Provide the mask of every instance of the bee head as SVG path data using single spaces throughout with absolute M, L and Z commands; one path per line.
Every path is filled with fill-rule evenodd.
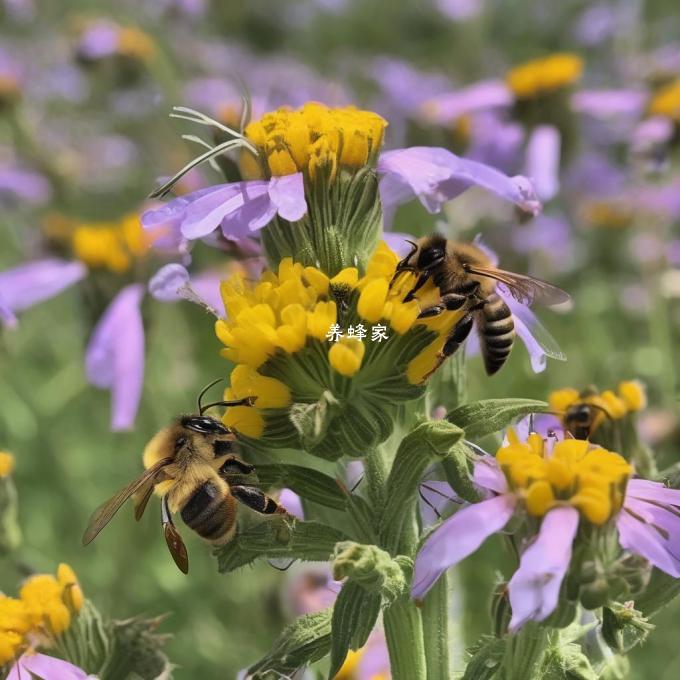
M 208 435 L 225 435 L 230 434 L 229 430 L 217 420 L 211 417 L 202 415 L 192 415 L 190 416 L 185 416 L 181 419 L 180 423 L 182 427 L 199 434 Z

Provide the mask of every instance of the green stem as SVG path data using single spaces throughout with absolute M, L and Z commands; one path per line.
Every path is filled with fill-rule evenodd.
M 382 509 L 384 500 L 386 483 L 388 476 L 388 466 L 382 451 L 378 448 L 368 453 L 364 459 L 364 467 L 370 501 L 376 511 Z
M 538 680 L 542 677 L 541 665 L 548 647 L 551 630 L 529 621 L 518 633 L 508 636 L 503 660 L 499 674 L 499 680 Z
M 408 595 L 403 595 L 384 611 L 383 619 L 390 659 L 392 680 L 426 680 L 435 677 L 427 674 L 425 650 L 423 642 L 423 627 L 420 613 L 411 600 Z
M 450 677 L 451 667 L 449 652 L 451 646 L 449 626 L 449 604 L 450 598 L 448 573 L 445 572 L 439 579 L 426 596 L 421 611 L 423 630 L 424 649 L 427 663 L 427 680 L 444 680 Z

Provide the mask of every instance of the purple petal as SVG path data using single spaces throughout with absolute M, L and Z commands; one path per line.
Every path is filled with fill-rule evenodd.
M 269 183 L 269 198 L 282 218 L 291 222 L 299 220 L 307 213 L 307 206 L 305 198 L 304 186 L 302 173 L 295 173 L 295 174 L 272 178 Z
M 208 306 L 217 311 L 219 319 L 225 315 L 224 303 L 220 292 L 221 282 L 224 277 L 216 273 L 210 272 L 197 275 L 191 279 L 191 287 L 198 297 L 204 301 Z
M 628 482 L 626 493 L 626 497 L 633 497 L 644 500 L 672 505 L 680 507 L 680 490 L 669 488 L 662 483 L 639 479 L 633 479 Z
M 621 116 L 626 118 L 639 119 L 643 112 L 649 95 L 641 90 L 620 89 L 618 90 L 580 90 L 573 95 L 571 101 L 572 109 L 581 114 L 587 114 L 597 118 L 608 119 Z
M 427 101 L 423 106 L 424 116 L 433 122 L 444 125 L 454 122 L 462 116 L 493 108 L 508 107 L 512 104 L 512 94 L 506 84 L 500 80 L 485 80 L 460 89 L 456 91 L 436 96 Z
M 414 241 L 417 237 L 407 233 L 393 232 L 384 232 L 382 237 L 386 244 L 400 257 L 404 257 L 409 251 L 411 247 L 407 240 Z
M 3 318 L 11 318 L 14 314 L 55 296 L 80 280 L 86 275 L 87 270 L 83 263 L 52 258 L 27 263 L 0 273 L 0 309 L 5 310 L 1 313 Z
M 239 213 L 243 207 L 265 197 L 265 206 L 270 203 L 267 193 L 268 185 L 266 181 L 257 180 L 249 182 L 240 182 L 222 185 L 216 190 L 206 194 L 193 201 L 186 209 L 186 214 L 182 222 L 181 229 L 183 235 L 189 239 L 201 238 L 211 233 L 227 218 L 232 218 Z
M 408 186 L 412 195 L 416 196 L 430 213 L 439 212 L 443 204 L 459 195 L 472 186 L 480 186 L 516 204 L 524 210 L 535 215 L 540 212 L 541 206 L 528 179 L 521 176 L 511 178 L 499 171 L 485 164 L 459 157 L 445 149 L 437 147 L 412 147 L 385 152 L 379 157 L 378 170 L 384 177 L 395 177 L 403 184 Z M 381 190 L 381 198 L 388 207 L 393 207 L 395 198 L 395 185 L 391 182 L 386 193 Z M 403 189 L 402 185 L 402 194 L 396 196 L 402 203 Z
M 665 572 L 676 578 L 680 578 L 680 560 L 676 559 L 668 550 L 667 546 L 658 531 L 651 526 L 640 521 L 624 510 L 618 516 L 616 522 L 619 535 L 619 543 L 625 549 L 642 556 L 655 566 Z
M 45 177 L 36 172 L 16 167 L 5 166 L 0 168 L 0 197 L 5 194 L 12 196 L 19 200 L 34 204 L 42 204 L 47 202 L 51 198 L 52 190 L 50 183 Z
M 89 382 L 102 389 L 110 389 L 112 394 L 112 412 L 111 429 L 117 431 L 131 428 L 134 422 L 142 392 L 144 369 L 144 331 L 140 307 L 145 288 L 140 284 L 133 284 L 121 290 L 112 302 L 96 326 L 86 351 L 86 370 Z
M 463 508 L 446 521 L 429 536 L 415 561 L 412 597 L 418 600 L 422 599 L 443 572 L 474 552 L 489 536 L 503 528 L 513 514 L 516 500 L 512 495 L 502 495 Z
M 420 505 L 420 513 L 424 526 L 428 527 L 434 524 L 439 518 L 436 512 L 441 513 L 450 507 L 452 503 L 464 503 L 447 482 L 436 480 L 425 480 L 419 485 Z
M 304 520 L 304 512 L 300 496 L 298 495 L 290 489 L 285 488 L 280 491 L 279 500 L 280 504 L 286 509 L 288 513 L 300 520 Z
M 508 489 L 506 477 L 500 469 L 496 460 L 493 456 L 483 456 L 475 463 L 473 473 L 473 480 L 476 485 L 484 489 L 492 491 L 498 494 L 502 494 L 507 493 Z
M 530 177 L 537 194 L 542 201 L 549 201 L 559 192 L 559 178 L 561 139 L 559 131 L 555 127 L 548 125 L 542 125 L 535 128 L 528 142 L 526 154 L 526 174 Z
M 680 566 L 680 516 L 674 508 L 664 507 L 657 504 L 633 498 L 626 497 L 624 506 L 640 517 L 657 531 L 667 551 L 676 561 Z
M 156 272 L 149 282 L 148 288 L 150 293 L 154 298 L 165 302 L 176 301 L 182 298 L 179 290 L 188 285 L 190 280 L 190 276 L 186 268 L 179 264 L 174 263 L 166 265 Z
M 270 199 L 269 195 L 266 191 L 257 195 L 252 194 L 235 210 L 223 218 L 221 225 L 222 232 L 225 238 L 238 241 L 250 236 L 251 232 L 259 230 L 268 224 L 276 214 L 276 207 Z
M 543 519 L 538 536 L 522 554 L 519 567 L 510 581 L 508 586 L 512 615 L 509 628 L 513 633 L 529 620 L 542 621 L 553 612 L 557 605 L 561 584 L 568 569 L 572 553 L 572 545 L 579 523 L 579 512 L 573 507 L 560 507 L 550 511 Z
M 6 680 L 27 680 L 29 673 L 34 675 L 43 680 L 84 680 L 89 677 L 86 672 L 69 662 L 42 654 L 24 654 L 13 666 Z

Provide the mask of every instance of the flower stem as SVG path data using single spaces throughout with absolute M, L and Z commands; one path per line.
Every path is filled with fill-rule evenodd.
M 519 632 L 508 636 L 505 652 L 499 676 L 499 680 L 516 680 L 520 678 L 524 680 L 539 680 L 542 676 L 541 665 L 547 649 L 549 641 L 550 630 L 532 622 L 527 622 Z
M 428 680 L 445 680 L 450 677 L 450 659 L 449 652 L 451 645 L 449 627 L 449 582 L 448 573 L 445 572 L 434 585 L 425 598 L 421 611 L 423 630 L 424 651 L 427 663 L 427 674 Z
M 383 619 L 391 665 L 391 673 L 393 680 L 425 680 L 439 676 L 427 674 L 425 650 L 423 642 L 423 627 L 420 612 L 407 595 L 403 595 L 384 611 Z

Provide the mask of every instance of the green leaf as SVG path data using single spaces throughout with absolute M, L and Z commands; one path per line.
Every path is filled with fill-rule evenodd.
M 356 494 L 351 494 L 348 500 L 348 513 L 353 523 L 354 527 L 355 538 L 360 541 L 366 543 L 377 543 L 378 539 L 373 524 L 375 518 L 375 514 L 371 506 L 367 500 Z
M 447 414 L 446 420 L 465 430 L 465 437 L 469 439 L 479 438 L 504 429 L 514 420 L 532 413 L 538 413 L 547 412 L 548 404 L 542 401 L 518 398 L 481 400 L 460 406 Z
M 348 539 L 344 533 L 332 527 L 313 521 L 306 522 L 284 518 L 274 518 L 239 532 L 232 541 L 217 550 L 218 568 L 221 573 L 229 572 L 254 561 L 259 558 L 286 558 L 310 561 L 328 561 L 336 543 Z
M 470 475 L 472 471 L 470 463 L 472 458 L 472 453 L 469 447 L 462 441 L 452 447 L 447 457 L 442 462 L 442 466 L 448 483 L 460 497 L 469 502 L 478 502 L 479 496 L 471 479 Z
M 321 659 L 329 652 L 331 643 L 331 621 L 332 611 L 330 608 L 301 617 L 285 628 L 268 654 L 249 668 L 248 672 L 254 680 L 278 680 L 282 677 L 293 673 L 297 668 Z
M 331 652 L 331 663 L 328 678 L 332 680 L 341 668 L 350 649 L 356 650 L 363 646 L 376 623 L 380 611 L 381 599 L 379 593 L 368 593 L 357 583 L 350 580 L 343 587 L 334 605 L 332 619 Z
M 387 483 L 386 502 L 381 519 L 381 534 L 383 547 L 393 553 L 397 550 L 404 523 L 411 514 L 406 510 L 415 504 L 419 484 L 427 467 L 434 461 L 446 457 L 449 452 L 462 438 L 463 432 L 460 428 L 445 421 L 428 421 L 417 426 L 402 441 L 398 449 Z
M 346 509 L 348 497 L 342 490 L 335 479 L 314 469 L 301 466 L 283 464 L 257 465 L 257 474 L 260 484 L 265 487 L 289 488 L 302 497 L 308 500 L 330 508 L 341 510 Z

